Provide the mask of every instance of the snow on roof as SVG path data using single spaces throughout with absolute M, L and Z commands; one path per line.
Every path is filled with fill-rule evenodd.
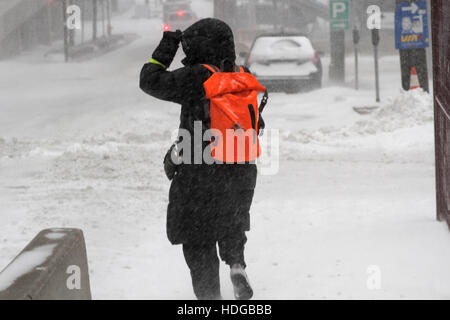
M 304 60 L 311 59 L 314 54 L 314 50 L 310 41 L 308 38 L 301 36 L 263 36 L 256 39 L 250 54 L 250 61 L 279 60 Z

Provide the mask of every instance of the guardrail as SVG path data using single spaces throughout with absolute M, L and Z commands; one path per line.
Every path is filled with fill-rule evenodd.
M 82 231 L 78 229 L 55 228 L 41 231 L 0 274 L 0 300 L 91 300 L 91 294 L 86 249 Z

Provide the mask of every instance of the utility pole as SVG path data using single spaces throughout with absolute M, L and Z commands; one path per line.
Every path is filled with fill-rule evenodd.
M 97 38 L 97 14 L 98 4 L 97 0 L 92 0 L 93 10 L 93 37 L 92 35 L 93 40 L 96 40 Z

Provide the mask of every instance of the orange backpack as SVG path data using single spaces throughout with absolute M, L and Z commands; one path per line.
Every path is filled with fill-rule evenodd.
M 235 66 L 235 72 L 221 72 L 219 68 L 211 65 L 202 65 L 213 73 L 211 77 L 203 84 L 207 99 L 209 100 L 209 112 L 211 123 L 211 130 L 212 136 L 210 145 L 212 157 L 220 162 L 229 163 L 239 163 L 252 161 L 258 158 L 261 153 L 258 136 L 259 115 L 267 100 L 267 91 L 258 81 L 254 76 L 249 73 L 245 72 L 241 66 Z M 258 102 L 257 98 L 258 92 L 265 92 L 260 111 L 258 108 Z

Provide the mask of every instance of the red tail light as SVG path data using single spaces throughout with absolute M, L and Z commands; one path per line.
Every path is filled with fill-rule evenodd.
M 163 30 L 166 31 L 170 31 L 170 25 L 169 24 L 165 24 L 163 27 Z
M 317 51 L 314 52 L 314 56 L 312 60 L 312 61 L 314 64 L 318 64 L 320 60 L 320 59 L 319 55 Z
M 181 17 L 184 16 L 184 11 L 181 10 L 177 12 L 177 15 Z

